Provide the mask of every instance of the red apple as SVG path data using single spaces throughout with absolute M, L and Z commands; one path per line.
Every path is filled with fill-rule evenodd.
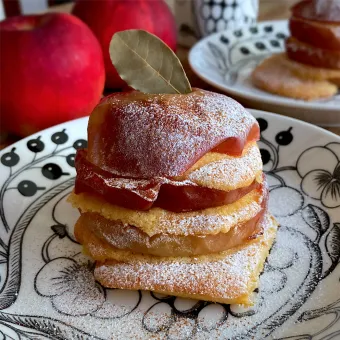
M 143 29 L 154 34 L 164 41 L 171 48 L 175 51 L 176 45 L 176 31 L 174 18 L 166 3 L 162 0 L 128 0 L 103 0 L 99 1 L 95 0 L 78 0 L 74 6 L 73 13 L 85 22 L 93 31 L 102 46 L 106 71 L 106 86 L 110 88 L 123 88 L 126 84 L 119 76 L 112 64 L 109 54 L 109 44 L 113 34 L 119 31 L 130 29 Z
M 28 135 L 45 128 L 65 121 L 90 114 L 93 109 L 99 101 L 103 90 L 105 79 L 105 72 L 102 51 L 96 38 L 88 27 L 77 18 L 69 14 L 55 13 L 51 14 L 12 17 L 0 22 L 0 39 L 1 43 L 0 54 L 0 111 L 1 127 L 20 136 Z

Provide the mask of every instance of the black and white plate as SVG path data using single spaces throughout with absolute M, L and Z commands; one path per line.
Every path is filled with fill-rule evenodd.
M 255 87 L 251 82 L 250 75 L 254 68 L 265 58 L 273 54 L 284 52 L 284 40 L 289 34 L 287 21 L 269 21 L 255 24 L 250 27 L 234 30 L 228 30 L 213 34 L 198 42 L 191 50 L 189 54 L 189 61 L 192 68 L 197 75 L 210 84 L 232 95 L 247 106 L 283 114 L 319 125 L 326 126 L 340 126 L 340 94 L 328 99 L 310 102 L 283 97 L 263 91 Z
M 72 230 L 79 213 L 65 201 L 72 188 L 75 174 L 74 159 L 76 149 L 86 147 L 86 134 L 87 118 L 69 122 L 49 129 L 20 141 L 0 153 L 0 334 L 0 339 L 185 339 L 340 339 L 340 138 L 314 126 L 284 117 L 253 110 L 262 128 L 260 147 L 270 185 L 270 209 L 280 222 L 281 226 L 261 277 L 259 290 L 254 292 L 255 306 L 246 309 L 241 306 L 217 304 L 158 295 L 146 292 L 105 289 L 93 279 L 93 262 L 81 253 L 81 246 L 75 241 Z

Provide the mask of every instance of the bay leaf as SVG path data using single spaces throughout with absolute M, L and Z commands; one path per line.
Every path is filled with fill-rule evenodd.
M 175 54 L 164 42 L 154 35 L 143 30 L 126 30 L 115 33 L 111 40 L 109 49 L 111 61 L 122 79 L 130 86 L 135 89 L 145 93 L 158 93 L 181 94 L 192 92 L 189 81 L 179 60 Z

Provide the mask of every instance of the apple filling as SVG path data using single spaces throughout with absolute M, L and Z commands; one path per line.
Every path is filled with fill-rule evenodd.
M 215 235 L 203 235 L 195 236 L 191 235 L 187 236 L 163 234 L 158 234 L 151 237 L 138 228 L 130 225 L 125 225 L 119 221 L 112 221 L 105 218 L 97 213 L 82 213 L 75 226 L 75 237 L 82 243 L 82 235 L 92 233 L 110 248 L 130 251 L 134 253 L 146 254 L 163 257 L 174 256 L 191 256 L 211 254 L 228 250 L 255 239 L 262 234 L 261 222 L 266 210 L 265 208 L 254 217 L 246 222 L 235 226 L 228 233 L 219 233 Z
M 233 157 L 215 153 L 208 153 L 204 156 L 180 177 L 175 179 L 170 179 L 162 177 L 157 177 L 149 180 L 145 179 L 131 179 L 113 176 L 112 174 L 97 167 L 87 160 L 87 150 L 78 150 L 75 162 L 77 173 L 75 188 L 75 194 L 88 193 L 100 196 L 112 204 L 135 210 L 149 210 L 152 206 L 175 212 L 193 211 L 230 204 L 238 200 L 260 186 L 263 180 L 261 155 L 255 143 L 250 143 L 245 149 L 241 157 Z
M 289 25 L 291 36 L 302 42 L 327 50 L 338 51 L 340 50 L 340 35 L 339 33 L 340 29 L 339 25 L 335 24 L 328 24 L 323 22 L 319 22 L 311 20 L 307 20 L 302 18 L 299 18 L 292 16 L 289 21 Z
M 286 51 L 289 58 L 300 63 L 323 68 L 340 70 L 340 51 L 336 51 L 319 48 L 302 42 L 298 40 L 293 37 L 289 37 L 286 41 Z
M 213 234 L 207 227 L 208 220 L 215 218 L 204 210 L 200 212 L 202 221 L 206 228 L 191 234 L 186 234 L 167 232 L 164 226 L 161 228 L 164 232 L 148 233 L 143 228 L 142 215 L 133 223 L 124 220 L 123 216 L 119 217 L 108 217 L 98 212 L 94 206 L 90 209 L 79 202 L 77 204 L 81 214 L 75 226 L 75 235 L 79 242 L 83 244 L 82 238 L 85 233 L 94 235 L 103 242 L 103 244 L 110 248 L 157 256 L 191 256 L 202 255 L 220 252 L 233 248 L 250 241 L 258 236 L 262 233 L 261 226 L 261 221 L 267 210 L 268 200 L 268 188 L 265 180 L 258 191 L 259 208 L 255 214 L 246 218 L 242 218 L 237 222 L 232 225 L 225 232 L 219 231 Z M 247 214 L 247 208 L 243 202 L 241 209 L 233 205 L 228 206 L 234 215 L 242 215 Z M 147 218 L 151 220 L 156 217 L 150 214 Z M 109 207 L 100 206 L 106 211 Z M 162 221 L 157 222 L 162 226 Z

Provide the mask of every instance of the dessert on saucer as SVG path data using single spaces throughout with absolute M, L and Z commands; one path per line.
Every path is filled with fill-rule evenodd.
M 75 236 L 83 246 L 84 252 L 96 261 L 95 278 L 105 287 L 138 290 L 149 290 L 160 293 L 225 303 L 252 304 L 252 291 L 258 287 L 259 277 L 276 235 L 277 223 L 267 210 L 268 188 L 262 169 L 261 154 L 256 143 L 259 138 L 259 127 L 257 121 L 238 103 L 227 96 L 198 89 L 191 89 L 185 93 L 151 93 L 132 91 L 112 94 L 103 99 L 92 112 L 88 125 L 88 147 L 77 152 L 75 164 L 77 172 L 74 190 L 68 200 L 81 212 L 75 227 Z
M 340 82 L 340 0 L 303 0 L 293 6 L 289 26 L 291 35 L 285 42 L 286 53 L 276 54 L 264 60 L 252 73 L 252 82 L 258 87 L 266 91 L 276 94 L 297 99 L 310 100 L 332 97 L 339 91 Z

